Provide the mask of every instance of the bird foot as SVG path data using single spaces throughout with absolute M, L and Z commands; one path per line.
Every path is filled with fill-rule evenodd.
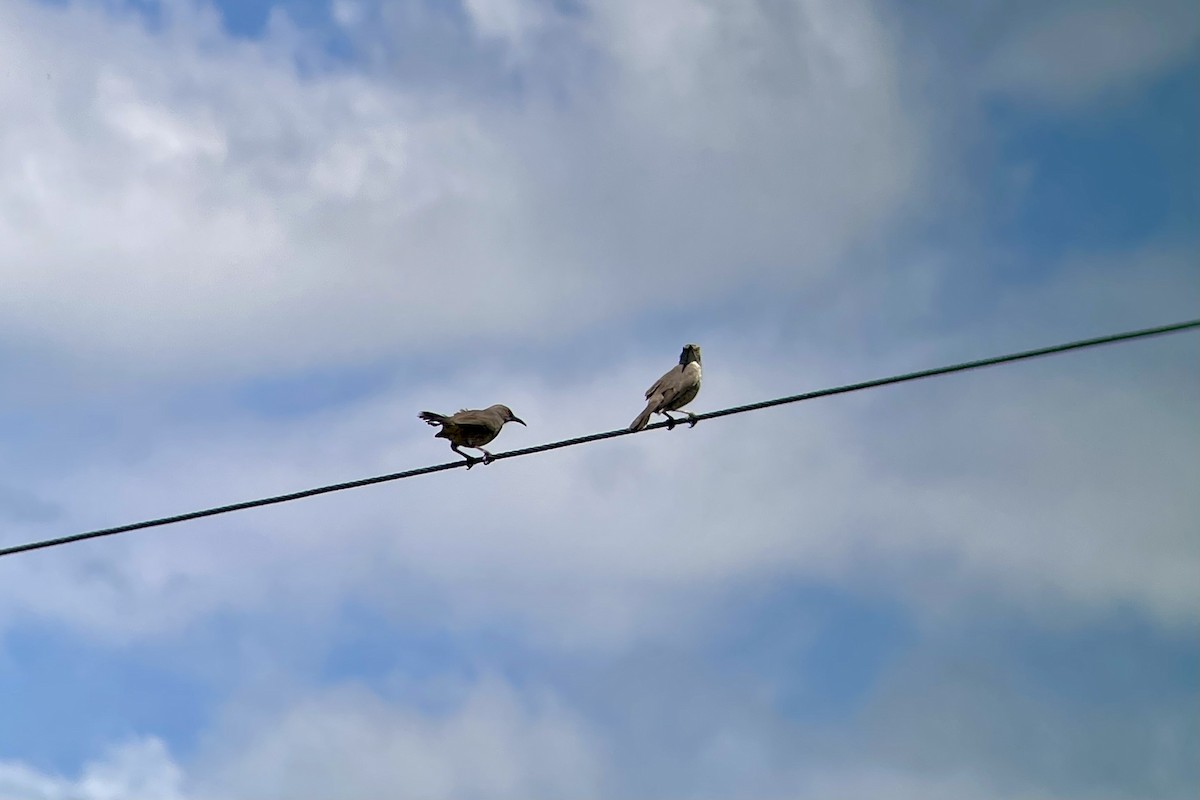
M 695 415 L 691 413 L 687 413 L 688 421 L 689 428 L 694 428 L 698 421 Z
M 475 464 L 480 462 L 482 460 L 474 457 L 466 456 L 467 470 L 470 470 Z M 484 463 L 488 463 L 485 460 Z
M 673 430 L 676 424 L 676 420 L 672 417 L 668 416 L 667 419 L 667 426 L 668 430 Z
M 492 454 L 488 453 L 484 453 L 486 454 L 481 459 L 483 464 L 487 465 L 493 462 L 495 458 Z

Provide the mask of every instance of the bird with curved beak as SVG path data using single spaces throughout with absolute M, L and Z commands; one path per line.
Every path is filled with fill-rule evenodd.
M 472 456 L 460 450 L 460 446 L 479 450 L 484 453 L 482 460 L 484 464 L 489 464 L 495 457 L 482 447 L 495 439 L 506 422 L 515 422 L 526 426 L 525 422 L 514 415 L 506 405 L 497 404 L 481 410 L 470 410 L 464 409 L 449 416 L 423 410 L 418 417 L 431 426 L 441 426 L 441 430 L 434 437 L 450 440 L 452 450 L 467 459 L 469 469 L 482 459 Z
M 686 344 L 681 352 L 679 364 L 667 372 L 653 385 L 646 391 L 647 405 L 630 426 L 630 430 L 639 431 L 646 427 L 652 414 L 657 413 L 666 416 L 668 421 L 668 429 L 672 429 L 678 421 L 670 415 L 669 411 L 677 411 L 692 401 L 698 394 L 701 384 L 701 353 L 700 346 L 695 344 Z M 694 414 L 685 411 L 690 427 L 694 427 L 697 421 Z

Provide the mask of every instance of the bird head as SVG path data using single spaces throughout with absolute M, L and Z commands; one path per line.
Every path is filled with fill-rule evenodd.
M 499 412 L 505 422 L 516 422 L 527 427 L 526 423 L 522 420 L 514 415 L 512 411 L 507 406 L 500 404 L 492 407 Z
M 692 362 L 701 363 L 701 349 L 699 345 L 695 344 L 688 344 L 683 347 L 681 354 L 679 363 L 684 366 Z

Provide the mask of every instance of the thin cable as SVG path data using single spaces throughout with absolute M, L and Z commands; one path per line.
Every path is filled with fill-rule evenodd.
M 1078 341 L 840 386 L 694 415 L 697 421 L 756 411 L 771 407 L 1002 364 L 1103 345 L 1180 332 L 1200 327 L 1199 319 L 1185 322 Z M 242 502 L 171 516 L 18 545 L 0 548 L 0 557 L 143 529 L 162 526 L 264 506 L 287 502 L 324 494 L 464 467 L 468 462 L 461 460 L 260 499 Z M 636 433 L 627 429 L 619 429 L 497 454 L 495 460 L 507 459 L 629 435 Z M 669 423 L 660 422 L 647 426 L 644 431 L 667 427 Z

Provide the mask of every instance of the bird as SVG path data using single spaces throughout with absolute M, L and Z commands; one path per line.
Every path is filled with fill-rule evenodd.
M 514 415 L 506 405 L 497 404 L 481 410 L 473 410 L 463 409 L 452 415 L 448 416 L 428 411 L 421 412 L 418 417 L 431 426 L 441 426 L 441 430 L 434 437 L 450 440 L 452 450 L 465 458 L 468 470 L 481 460 L 462 451 L 458 447 L 463 446 L 482 451 L 484 455 L 482 459 L 484 464 L 489 464 L 495 457 L 482 447 L 495 439 L 506 422 L 517 422 L 527 427 L 526 423 Z
M 697 395 L 701 386 L 701 351 L 699 345 L 689 343 L 683 347 L 678 364 L 666 373 L 646 391 L 647 405 L 629 426 L 630 431 L 638 431 L 645 428 L 652 414 L 658 413 L 668 417 L 668 429 L 673 429 L 678 420 L 670 415 L 669 411 L 677 411 L 692 401 Z M 697 421 L 694 413 L 683 411 L 687 416 L 690 427 L 694 427 Z

